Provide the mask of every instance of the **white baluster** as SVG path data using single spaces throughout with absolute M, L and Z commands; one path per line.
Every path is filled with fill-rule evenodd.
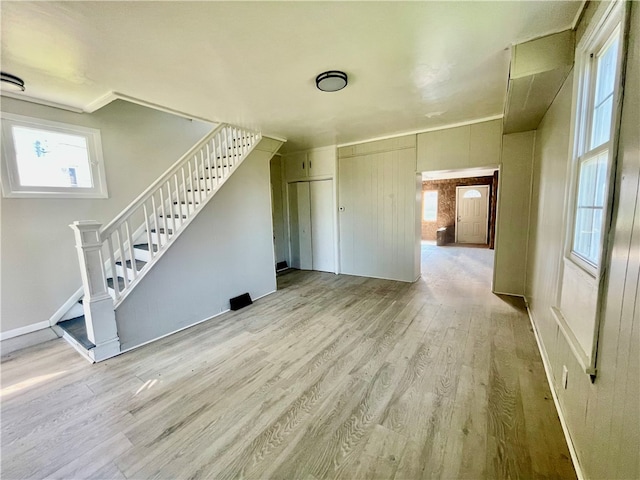
M 124 243 L 122 239 L 121 230 L 120 231 L 121 225 L 115 232 L 117 239 L 117 243 L 119 248 L 120 256 L 120 260 L 122 264 L 123 275 L 124 283 L 124 291 L 129 287 L 129 281 L 126 263 L 125 251 L 124 247 Z
M 198 181 L 199 187 L 199 194 L 200 202 L 203 202 L 206 195 L 207 181 L 207 175 L 205 171 L 204 164 L 204 159 L 203 152 L 201 149 L 200 154 L 196 156 L 196 162 L 199 168 L 200 172 L 202 172 L 202 185 Z
M 162 188 L 159 189 L 160 203 L 160 209 L 162 217 L 162 222 L 166 241 L 168 241 L 169 237 L 168 224 L 166 213 L 165 204 L 164 193 Z
M 212 168 L 211 159 L 211 142 L 207 142 L 206 147 L 206 154 L 207 166 L 209 174 L 209 184 L 208 182 L 209 187 L 208 188 L 212 191 L 207 193 L 209 194 L 213 194 L 214 186 L 213 182 L 214 180 L 214 172 Z
M 184 197 L 186 213 L 185 214 L 188 219 L 190 216 L 188 201 L 187 185 L 185 177 L 184 165 L 181 169 L 182 190 L 182 194 Z M 182 199 L 180 198 L 179 197 L 178 201 L 181 206 L 182 204 Z M 180 192 L 178 192 L 178 195 L 180 195 Z
M 153 248 L 151 231 L 152 227 L 150 221 L 150 217 L 147 210 L 147 205 L 143 203 L 143 209 L 145 220 L 145 226 L 148 245 L 149 253 L 149 257 L 150 261 L 154 256 Z
M 171 190 L 171 181 L 168 181 L 166 185 L 167 185 L 168 204 L 169 208 L 169 214 L 171 218 L 172 223 L 173 233 L 176 234 L 177 230 L 176 214 L 175 214 L 173 206 L 173 196 Z
M 109 236 L 107 239 L 107 247 L 109 255 L 109 260 L 111 272 L 111 275 L 113 283 L 113 287 L 115 294 L 115 299 L 116 301 L 120 298 L 120 293 L 119 284 L 117 280 L 118 275 L 117 274 L 117 270 L 114 255 L 113 247 L 112 242 L 112 238 Z
M 134 281 L 137 277 L 138 273 L 137 269 L 134 249 L 132 235 L 131 236 L 130 220 L 126 219 L 124 224 L 126 233 L 127 241 L 129 249 L 129 255 L 131 260 L 133 272 Z

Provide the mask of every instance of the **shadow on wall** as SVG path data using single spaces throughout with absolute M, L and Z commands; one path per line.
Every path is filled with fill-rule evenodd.
M 446 179 L 423 181 L 422 186 L 423 192 L 428 191 L 438 191 L 438 200 L 437 217 L 436 221 L 425 221 L 423 215 L 421 227 L 421 239 L 435 241 L 437 238 L 437 229 L 441 227 L 447 227 L 447 232 L 445 243 L 455 243 L 456 192 L 456 187 L 461 186 L 484 185 L 489 185 L 490 194 L 489 205 L 489 248 L 494 249 L 495 233 L 495 226 L 497 198 L 498 172 L 496 171 L 493 176 Z

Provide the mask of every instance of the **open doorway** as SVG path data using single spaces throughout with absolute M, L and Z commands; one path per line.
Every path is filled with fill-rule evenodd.
M 487 168 L 485 169 L 455 170 L 444 172 L 422 172 L 422 197 L 421 240 L 427 243 L 431 242 L 440 246 L 452 245 L 469 246 L 485 246 L 490 249 L 494 248 L 495 238 L 498 179 L 498 168 Z
M 444 287 L 445 278 L 466 278 L 480 291 L 491 290 L 493 276 L 498 184 L 499 176 L 497 167 L 479 169 L 457 170 L 442 172 L 423 172 L 422 177 L 421 255 L 421 269 L 423 280 L 430 284 L 435 282 Z M 458 270 L 459 276 L 452 275 L 454 270 Z

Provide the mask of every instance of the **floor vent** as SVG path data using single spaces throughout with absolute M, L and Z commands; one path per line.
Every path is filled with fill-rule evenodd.
M 230 308 L 232 311 L 236 311 L 249 305 L 253 303 L 249 293 L 245 293 L 241 295 L 230 299 Z

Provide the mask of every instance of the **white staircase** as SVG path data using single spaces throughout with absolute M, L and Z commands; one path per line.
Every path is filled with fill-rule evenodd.
M 144 277 L 217 192 L 261 140 L 261 133 L 222 123 L 199 142 L 162 175 L 112 221 L 103 227 L 96 221 L 77 221 L 71 225 L 75 233 L 85 296 L 83 301 L 88 345 L 94 345 L 86 354 L 96 362 L 120 353 L 114 311 L 118 306 Z

